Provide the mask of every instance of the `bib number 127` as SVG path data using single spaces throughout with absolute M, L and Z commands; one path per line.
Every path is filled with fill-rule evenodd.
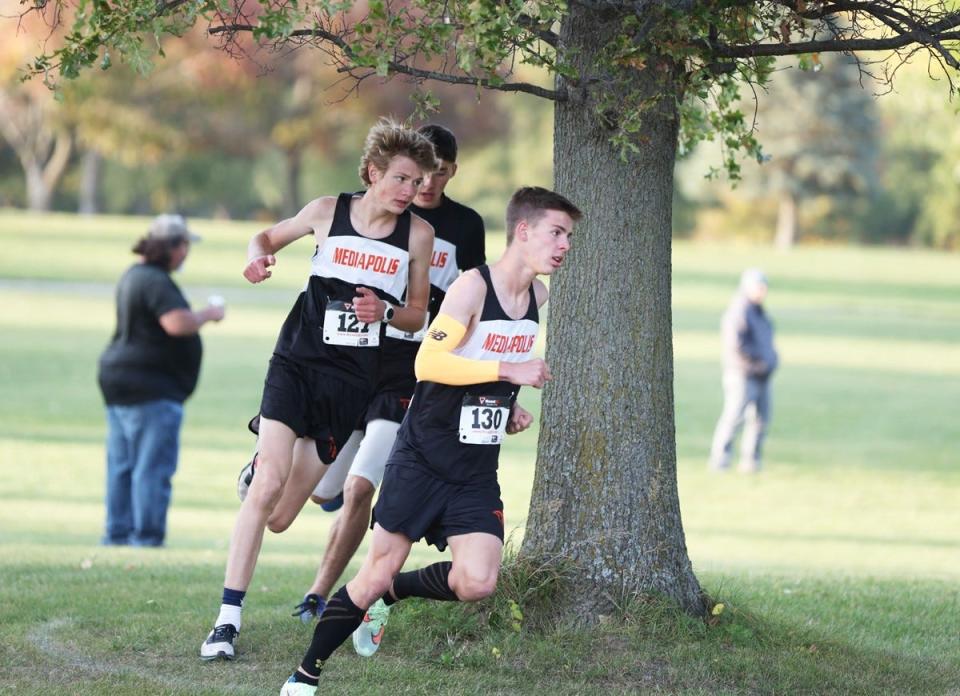
M 353 310 L 352 304 L 340 301 L 330 301 L 326 307 L 323 330 L 323 339 L 326 344 L 359 347 L 375 347 L 379 345 L 379 334 L 380 322 L 367 324 L 360 321 Z

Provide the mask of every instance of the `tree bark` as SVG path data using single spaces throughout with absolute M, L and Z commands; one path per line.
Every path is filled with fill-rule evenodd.
M 788 250 L 795 245 L 799 232 L 799 204 L 793 191 L 785 190 L 780 194 L 774 244 L 778 250 Z
M 575 232 L 573 249 L 551 281 L 547 358 L 555 379 L 544 390 L 536 473 L 522 556 L 571 559 L 577 568 L 568 608 L 588 621 L 638 594 L 664 595 L 695 616 L 705 613 L 705 600 L 688 558 L 677 493 L 671 310 L 671 240 L 673 172 L 677 137 L 676 99 L 679 87 L 669 73 L 650 69 L 636 72 L 634 88 L 663 97 L 647 116 L 640 151 L 624 161 L 610 140 L 612 133 L 595 114 L 593 95 L 570 84 L 571 99 L 556 106 L 554 156 L 556 189 L 581 206 L 585 214 Z M 561 36 L 587 66 L 619 25 L 619 19 L 573 3 Z

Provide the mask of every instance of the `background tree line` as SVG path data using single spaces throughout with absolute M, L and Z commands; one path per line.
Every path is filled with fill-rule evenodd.
M 0 206 L 88 213 L 147 214 L 173 209 L 192 216 L 271 219 L 291 215 L 319 192 L 358 188 L 358 153 L 365 133 L 377 118 L 388 113 L 402 119 L 410 115 L 409 88 L 401 82 L 368 81 L 353 90 L 336 71 L 308 51 L 271 54 L 232 55 L 213 49 L 202 28 L 163 42 L 165 56 L 148 76 L 139 75 L 125 63 L 66 82 L 57 96 L 39 80 L 21 81 L 22 70 L 45 27 L 28 17 L 22 30 L 0 45 Z M 518 181 L 550 182 L 550 105 L 503 95 L 466 96 L 462 90 L 441 86 L 437 92 L 443 106 L 434 118 L 457 132 L 471 175 L 458 181 L 457 192 L 498 226 L 503 204 Z
M 308 51 L 236 57 L 214 49 L 200 28 L 163 42 L 166 56 L 146 78 L 124 64 L 65 83 L 59 100 L 38 81 L 20 82 L 20 73 L 42 27 L 29 22 L 0 49 L 0 205 L 44 210 L 141 214 L 173 209 L 195 216 L 272 219 L 291 214 L 318 192 L 356 187 L 356 148 L 369 124 L 381 114 L 410 115 L 409 89 L 402 81 L 362 82 L 354 93 L 338 73 Z M 766 90 L 741 105 L 747 119 L 753 119 L 767 159 L 763 163 L 743 161 L 740 181 L 732 189 L 724 176 L 709 177 L 723 158 L 719 147 L 709 142 L 682 156 L 678 165 L 674 236 L 716 239 L 742 237 L 788 246 L 798 240 L 906 244 L 952 249 L 960 247 L 960 132 L 954 126 L 957 106 L 943 99 L 942 86 L 930 80 L 923 60 L 900 68 L 896 88 L 903 98 L 875 99 L 883 89 L 844 55 L 815 56 L 805 71 L 782 58 Z M 467 99 L 461 88 L 437 85 L 441 110 L 434 119 L 453 128 L 461 139 L 466 175 L 457 181 L 456 192 L 480 210 L 491 225 L 499 225 L 501 203 L 518 182 L 549 182 L 552 175 L 552 114 L 547 104 L 527 95 L 486 94 Z

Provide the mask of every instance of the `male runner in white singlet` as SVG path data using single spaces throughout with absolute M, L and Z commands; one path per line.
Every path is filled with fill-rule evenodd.
M 299 668 L 282 687 L 281 696 L 313 696 L 325 661 L 351 635 L 360 654 L 372 654 L 380 644 L 388 606 L 413 596 L 450 601 L 475 601 L 490 595 L 495 588 L 502 555 L 504 520 L 497 474 L 499 448 L 505 435 L 527 429 L 533 417 L 515 402 L 520 385 L 540 387 L 552 376 L 545 362 L 532 356 L 538 328 L 539 309 L 547 300 L 547 289 L 535 276 L 552 274 L 562 264 L 579 210 L 563 196 L 541 188 L 523 188 L 513 195 L 506 211 L 508 246 L 502 258 L 491 266 L 468 271 L 452 284 L 416 358 L 417 387 L 385 471 L 382 491 L 375 507 L 371 548 L 358 574 L 331 597 L 315 628 L 313 640 Z M 450 545 L 452 560 L 398 575 L 414 541 L 423 538 L 440 549 Z
M 388 325 L 382 346 L 380 372 L 375 393 L 358 427 L 313 490 L 313 500 L 322 503 L 334 499 L 342 492 L 342 507 L 333 525 L 314 582 L 293 613 L 306 623 L 321 614 L 328 596 L 357 550 L 368 528 L 374 493 L 382 479 L 385 465 L 415 388 L 414 362 L 426 329 L 407 333 Z M 435 236 L 430 268 L 430 296 L 428 311 L 431 322 L 436 317 L 447 290 L 461 272 L 485 263 L 485 232 L 483 220 L 475 211 L 445 195 L 446 186 L 457 172 L 457 142 L 452 132 L 440 125 L 428 125 L 418 129 L 433 145 L 441 166 L 426 177 L 409 209 L 434 227 Z M 286 530 L 307 500 L 301 482 L 291 485 L 299 474 L 296 469 L 267 525 L 274 532 Z
M 359 173 L 368 190 L 361 196 L 321 197 L 307 204 L 298 214 L 252 237 L 244 276 L 254 284 L 270 278 L 276 252 L 303 236 L 313 235 L 317 243 L 310 278 L 282 327 L 266 377 L 260 411 L 258 471 L 239 510 L 228 553 L 221 607 L 213 629 L 199 649 L 202 659 L 233 658 L 241 621 L 242 601 L 253 574 L 268 517 L 281 496 L 295 457 L 311 460 L 317 466 L 331 463 L 350 435 L 374 391 L 379 362 L 379 349 L 386 322 L 404 331 L 415 331 L 424 324 L 429 292 L 429 264 L 434 240 L 431 226 L 407 210 L 426 174 L 438 168 L 432 145 L 423 135 L 383 120 L 368 133 Z M 406 289 L 407 305 L 395 307 Z

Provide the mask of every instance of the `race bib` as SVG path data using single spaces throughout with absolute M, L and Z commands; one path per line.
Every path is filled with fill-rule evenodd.
M 386 335 L 392 338 L 414 342 L 422 343 L 429 325 L 430 318 L 428 312 L 423 327 L 419 330 L 415 332 L 405 332 L 395 328 L 388 323 L 386 327 Z
M 356 347 L 377 347 L 379 343 L 379 336 L 380 322 L 366 324 L 358 320 L 353 310 L 353 304 L 340 301 L 329 301 L 326 307 L 323 330 L 323 339 L 326 344 Z
M 510 399 L 506 396 L 476 396 L 468 394 L 463 399 L 460 416 L 459 435 L 460 442 L 467 444 L 492 445 L 498 445 L 502 443 L 505 437 L 510 408 Z

